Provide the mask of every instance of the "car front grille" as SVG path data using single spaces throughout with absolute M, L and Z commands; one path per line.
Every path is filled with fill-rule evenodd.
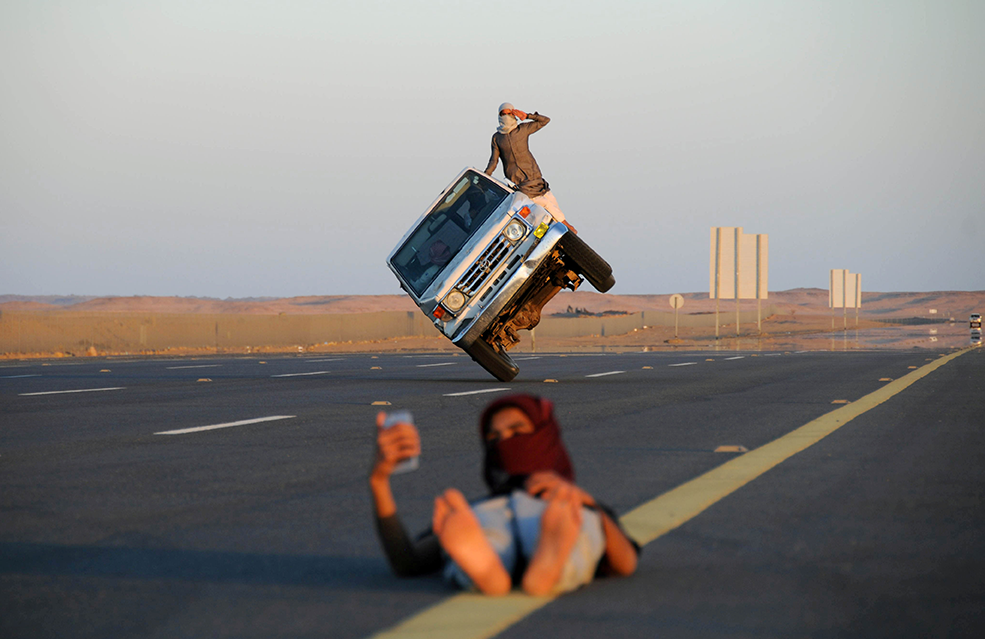
M 470 297 L 476 294 L 486 282 L 491 274 L 496 270 L 508 255 L 513 245 L 500 234 L 486 249 L 464 275 L 457 288 Z

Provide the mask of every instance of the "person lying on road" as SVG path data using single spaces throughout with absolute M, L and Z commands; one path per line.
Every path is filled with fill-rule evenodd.
M 574 590 L 599 575 L 627 576 L 635 572 L 640 548 L 619 525 L 615 514 L 574 483 L 576 477 L 549 400 L 529 395 L 512 395 L 491 403 L 480 417 L 480 433 L 484 451 L 483 476 L 491 494 L 471 505 L 459 490 L 450 487 L 435 499 L 431 528 L 412 541 L 400 520 L 390 484 L 390 475 L 400 461 L 420 454 L 420 437 L 414 425 L 402 422 L 384 430 L 384 412 L 377 416 L 376 456 L 369 479 L 375 510 L 377 530 L 388 561 L 397 576 L 415 576 L 443 570 L 445 579 L 456 586 L 492 595 L 507 594 L 516 584 L 530 595 L 557 594 Z

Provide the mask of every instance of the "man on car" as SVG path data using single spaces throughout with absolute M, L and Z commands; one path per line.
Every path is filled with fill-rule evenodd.
M 503 103 L 499 108 L 499 127 L 492 137 L 490 158 L 484 173 L 491 176 L 501 158 L 505 176 L 517 186 L 519 190 L 529 197 L 536 203 L 548 210 L 555 219 L 566 224 L 568 228 L 577 233 L 574 228 L 567 222 L 537 164 L 529 149 L 528 142 L 529 136 L 550 123 L 550 118 L 536 113 L 529 114 L 513 107 L 511 103 Z

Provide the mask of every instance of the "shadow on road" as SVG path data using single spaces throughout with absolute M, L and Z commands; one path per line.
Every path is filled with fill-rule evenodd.
M 0 575 L 34 575 L 119 578 L 266 585 L 288 585 L 327 588 L 338 587 L 346 590 L 387 591 L 445 591 L 440 578 L 405 580 L 395 578 L 382 559 L 316 555 L 285 555 L 191 550 L 59 545 L 27 543 L 0 543 Z

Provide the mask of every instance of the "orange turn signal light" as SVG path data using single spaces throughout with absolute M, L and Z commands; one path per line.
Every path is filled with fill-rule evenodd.
M 519 215 L 525 219 L 527 218 L 530 213 L 530 211 L 529 207 L 525 206 L 518 211 Z
M 445 314 L 445 310 L 443 307 L 439 306 L 434 310 L 433 315 L 436 319 L 442 319 Z

